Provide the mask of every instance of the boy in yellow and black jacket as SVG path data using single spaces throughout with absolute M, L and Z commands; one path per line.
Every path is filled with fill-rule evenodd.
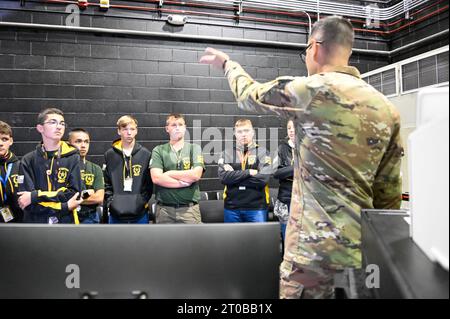
M 105 156 L 104 173 L 105 187 L 104 211 L 109 213 L 109 218 L 108 222 L 111 224 L 149 224 L 148 204 L 153 192 L 153 184 L 150 175 L 150 170 L 149 166 L 151 158 L 151 152 L 136 141 L 136 136 L 138 132 L 138 122 L 132 115 L 123 115 L 117 122 L 118 134 L 122 137 L 114 141 L 111 148 L 105 152 Z
M 266 149 L 257 145 L 253 140 L 254 134 L 254 130 L 250 120 L 243 119 L 238 121 L 235 126 L 236 147 L 223 152 L 218 164 L 218 173 L 221 183 L 225 185 L 224 196 L 224 222 L 263 222 L 267 221 L 267 217 L 270 197 L 268 183 L 273 172 L 272 158 Z
M 7 123 L 0 121 L 0 198 L 0 223 L 17 223 L 22 222 L 23 217 L 23 213 L 17 202 L 18 176 L 20 165 L 19 159 L 9 150 L 13 142 L 13 136 L 11 127 Z
M 62 112 L 57 109 L 47 109 L 39 114 L 37 129 L 41 133 L 43 141 L 34 150 L 23 157 L 20 172 L 23 177 L 23 181 L 20 185 L 19 204 L 24 210 L 24 222 L 31 223 L 47 223 L 51 224 L 62 223 L 79 223 L 76 211 L 82 200 L 77 198 L 82 190 L 79 152 L 75 147 L 61 140 L 66 126 Z

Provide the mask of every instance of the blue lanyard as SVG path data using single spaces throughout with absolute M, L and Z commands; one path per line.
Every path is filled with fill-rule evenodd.
M 13 163 L 9 163 L 7 169 L 5 179 L 0 175 L 0 180 L 3 186 L 4 190 L 4 202 L 6 202 L 7 198 L 7 183 L 11 173 L 13 165 Z

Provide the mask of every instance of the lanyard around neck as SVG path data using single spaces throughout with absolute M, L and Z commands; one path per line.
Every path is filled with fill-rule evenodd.
M 127 178 L 131 178 L 132 176 L 132 171 L 131 173 L 132 165 L 132 155 L 130 154 L 128 161 L 124 152 L 123 154 L 124 163 L 123 176 L 124 180 Z
M 249 149 L 244 156 L 244 152 L 239 151 L 238 153 L 241 163 L 241 167 L 243 171 L 246 169 L 248 158 L 250 154 L 250 153 Z
M 6 174 L 4 179 L 0 174 L 0 179 L 2 186 L 1 184 L 0 190 L 1 196 L 4 202 L 6 202 L 7 198 L 7 184 L 12 170 L 13 164 L 13 163 L 8 164 L 7 168 L 5 162 L 5 170 Z M 4 188 L 4 192 L 3 190 Z

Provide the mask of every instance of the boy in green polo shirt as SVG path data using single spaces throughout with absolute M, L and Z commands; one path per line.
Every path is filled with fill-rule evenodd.
M 204 172 L 205 168 L 201 147 L 195 144 L 185 143 L 186 124 L 183 115 L 179 114 L 172 114 L 167 117 L 166 124 L 166 131 L 169 135 L 170 139 L 169 143 L 158 146 L 152 151 L 151 170 L 151 177 L 155 185 L 156 199 L 158 203 L 156 213 L 156 223 L 201 223 L 201 218 L 199 205 L 200 195 L 199 182 Z
M 104 182 L 103 171 L 98 165 L 86 160 L 86 157 L 88 153 L 90 144 L 90 136 L 88 132 L 81 128 L 75 128 L 69 134 L 69 143 L 74 146 L 79 150 L 81 159 L 80 164 L 82 182 L 85 190 L 82 194 L 83 201 L 80 207 L 80 211 L 77 213 L 81 224 L 96 224 L 100 222 L 97 212 L 97 206 L 103 204 L 104 196 Z

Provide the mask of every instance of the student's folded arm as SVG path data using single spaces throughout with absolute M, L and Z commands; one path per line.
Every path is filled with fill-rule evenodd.
M 279 180 L 283 180 L 289 178 L 293 178 L 294 174 L 294 167 L 292 166 L 285 166 L 287 167 L 282 167 L 276 170 L 273 177 Z
M 104 200 L 105 191 L 104 189 L 100 189 L 96 191 L 90 197 L 82 202 L 82 205 L 102 205 Z
M 177 170 L 165 172 L 164 174 L 171 178 L 188 183 L 194 183 L 199 181 L 203 172 L 203 171 L 202 167 L 200 170 L 195 170 L 193 169 L 189 170 L 177 171 Z
M 219 165 L 218 171 L 218 175 L 220 180 L 223 185 L 229 185 L 229 186 L 233 185 L 240 184 L 251 177 L 249 170 L 243 170 L 245 171 L 240 170 L 234 171 L 226 171 L 223 166 L 224 165 Z
M 242 186 L 256 188 L 264 188 L 268 183 L 270 179 L 271 174 L 264 174 L 258 173 L 258 174 L 247 179 L 240 184 Z
M 173 178 L 166 174 L 164 174 L 163 170 L 159 168 L 152 168 L 151 171 L 151 177 L 154 184 L 162 187 L 176 189 L 181 188 L 181 185 L 179 180 Z
M 267 154 L 265 155 L 261 155 L 259 158 L 258 174 L 251 177 L 247 180 L 241 184 L 242 186 L 258 188 L 263 189 L 269 182 L 270 178 L 273 174 L 274 170 L 274 165 L 277 165 L 278 159 L 276 158 L 274 163 L 271 157 Z

